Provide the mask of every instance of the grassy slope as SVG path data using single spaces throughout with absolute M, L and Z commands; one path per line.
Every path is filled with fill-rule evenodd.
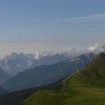
M 105 54 L 100 54 L 95 58 L 93 62 L 92 62 L 83 69 L 85 70 L 82 70 L 77 73 L 73 76 L 68 78 L 62 82 L 62 87 L 59 91 L 55 90 L 44 90 L 35 92 L 35 93 L 21 103 L 20 105 L 105 105 L 105 71 Z
M 62 80 L 60 80 L 55 83 L 51 84 L 36 88 L 23 90 L 22 91 L 18 91 L 10 93 L 4 94 L 0 94 L 0 105 L 17 105 L 23 100 L 30 96 L 35 92 L 39 90 L 56 90 L 54 89 L 59 90 L 61 88 L 61 84 L 60 84 Z

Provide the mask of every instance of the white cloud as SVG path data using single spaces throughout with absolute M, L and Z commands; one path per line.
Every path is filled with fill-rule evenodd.
M 38 51 L 36 52 L 35 53 L 35 59 L 39 60 L 37 59 L 39 59 L 39 55 L 40 55 Z
M 98 44 L 94 44 L 96 45 L 90 46 L 88 47 L 88 51 L 92 52 L 98 49 L 99 45 Z
M 92 52 L 97 53 L 97 54 L 101 52 L 105 52 L 105 46 L 102 46 L 98 44 L 94 44 L 96 45 L 91 46 L 90 45 L 87 49 L 88 52 Z
M 105 19 L 105 13 L 100 13 L 102 14 L 98 14 L 86 16 L 77 17 L 71 18 L 67 18 L 58 20 L 57 22 L 74 22 L 76 23 L 81 22 L 79 23 L 84 22 L 99 21 L 104 21 Z

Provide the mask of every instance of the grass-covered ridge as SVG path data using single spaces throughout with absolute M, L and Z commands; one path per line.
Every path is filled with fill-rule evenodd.
M 17 105 L 23 100 L 30 96 L 35 92 L 39 90 L 59 90 L 61 88 L 61 84 L 60 84 L 62 80 L 60 80 L 55 83 L 51 84 L 36 88 L 21 90 L 23 91 L 17 91 L 9 93 L 4 94 L 0 94 L 0 105 Z
M 26 99 L 27 100 L 22 101 L 20 105 L 105 105 L 105 54 L 103 53 L 102 53 L 98 55 L 98 56 L 93 59 L 93 61 L 88 64 L 84 69 L 79 71 L 71 77 L 66 78 L 61 84 L 63 86 L 58 90 L 44 90 L 35 92 L 35 93 Z

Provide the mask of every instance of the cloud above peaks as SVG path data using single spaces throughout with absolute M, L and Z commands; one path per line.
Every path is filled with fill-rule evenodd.
M 100 45 L 96 44 L 92 46 L 90 46 L 88 47 L 88 51 L 92 52 L 98 49 L 100 47 L 98 46 Z
M 96 44 L 92 46 L 89 46 L 87 49 L 88 52 L 93 52 L 97 54 L 101 52 L 105 52 L 105 46 L 102 46 L 98 44 Z

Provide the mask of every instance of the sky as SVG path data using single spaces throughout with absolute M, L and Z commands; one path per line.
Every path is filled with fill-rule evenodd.
M 73 48 L 80 49 L 82 49 L 88 46 L 96 44 L 104 45 L 105 43 L 105 0 L 0 0 L 0 57 L 7 55 L 9 53 L 14 52 L 18 52 L 33 53 L 36 51 L 42 52 L 45 51 L 55 51 L 60 50 L 67 51 Z

